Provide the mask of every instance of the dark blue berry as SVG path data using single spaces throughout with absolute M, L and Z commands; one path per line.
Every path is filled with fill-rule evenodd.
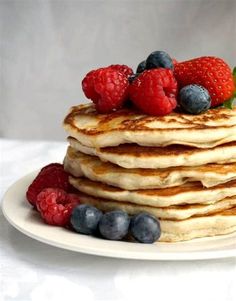
M 143 212 L 145 213 L 140 213 L 132 217 L 130 225 L 130 230 L 133 237 L 138 241 L 142 243 L 152 243 L 159 239 L 159 238 L 161 234 L 161 230 L 159 221 L 155 217 L 148 213 Z
M 130 219 L 127 213 L 121 210 L 114 210 L 116 211 L 111 211 L 104 214 L 101 219 L 99 223 L 99 229 L 101 236 L 107 239 L 112 240 L 119 240 L 123 238 L 128 232 L 130 221 Z
M 72 226 L 74 229 L 76 231 L 83 234 L 95 234 L 97 231 L 98 224 L 102 216 L 102 212 L 96 208 L 90 205 L 82 204 L 84 205 L 79 205 L 77 206 L 73 209 L 70 221 Z
M 179 95 L 179 101 L 180 105 L 183 110 L 184 111 L 191 114 L 199 114 L 209 109 L 211 105 L 211 99 L 208 90 L 201 86 L 197 85 L 187 85 L 180 90 Z
M 146 61 L 146 69 L 161 68 L 165 68 L 174 70 L 173 69 L 173 63 L 171 58 L 166 52 L 162 51 L 153 51 L 148 57 Z
M 142 61 L 141 64 L 140 62 L 137 68 L 136 73 L 142 73 L 146 68 L 146 61 Z

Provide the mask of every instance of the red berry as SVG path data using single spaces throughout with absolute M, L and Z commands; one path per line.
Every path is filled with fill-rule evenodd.
M 95 70 L 93 70 L 88 73 L 82 81 L 82 88 L 84 93 L 87 98 L 92 100 L 95 104 L 99 99 L 100 97 L 98 93 L 95 91 L 94 86 L 94 82 L 96 77 L 96 73 L 103 68 Z
M 130 98 L 137 107 L 142 111 L 147 114 L 160 116 L 168 114 L 172 112 L 175 108 L 177 104 L 176 100 L 177 88 L 177 83 L 173 75 L 173 72 L 169 69 L 159 68 L 145 71 L 134 80 L 130 86 Z
M 66 191 L 70 191 L 71 186 L 68 180 L 69 175 L 68 173 L 64 171 L 63 165 L 58 163 L 54 163 L 48 165 L 41 169 L 41 170 L 34 180 L 28 188 L 26 195 L 28 201 L 34 206 L 37 198 L 37 195 L 45 188 L 60 188 L 65 190 Z
M 68 193 L 67 196 L 67 202 L 72 204 L 75 205 L 79 204 L 79 196 L 77 194 L 73 193 Z
M 45 222 L 51 225 L 61 226 L 65 226 L 69 224 L 71 213 L 74 207 L 79 204 L 79 196 L 67 194 L 64 190 L 56 188 L 46 188 L 39 193 L 37 197 L 36 204 L 37 208 Z
M 116 70 L 124 74 L 128 77 L 132 75 L 133 74 L 133 70 L 129 67 L 126 65 L 121 65 L 117 64 L 115 65 L 111 65 L 107 68 L 113 68 L 111 69 Z
M 99 113 L 108 113 L 120 108 L 124 102 L 127 98 L 129 82 L 127 77 L 125 74 L 111 68 L 107 67 L 108 68 L 103 68 L 93 71 L 89 72 L 83 80 L 82 85 L 83 90 L 86 96 L 92 100 L 95 104 L 96 108 Z
M 172 58 L 172 62 L 174 66 L 178 64 L 178 61 L 174 58 Z
M 233 78 L 230 67 L 221 59 L 216 57 L 200 57 L 187 61 L 179 63 L 175 65 L 174 72 L 177 81 L 180 88 L 187 85 L 192 84 L 196 84 L 205 87 L 208 91 L 211 97 L 211 101 L 212 107 L 219 105 L 224 102 L 232 96 L 235 88 L 234 85 Z

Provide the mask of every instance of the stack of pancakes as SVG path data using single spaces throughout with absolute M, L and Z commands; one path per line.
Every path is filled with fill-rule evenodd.
M 143 115 L 130 109 L 124 109 L 108 114 L 98 114 L 92 104 L 73 107 L 64 120 L 64 127 L 68 134 L 69 146 L 64 161 L 64 169 L 70 173 L 70 182 L 78 191 L 82 203 L 91 204 L 104 211 L 109 211 L 115 209 L 121 209 L 132 215 L 143 211 L 151 213 L 160 220 L 162 232 L 160 241 L 171 242 L 187 240 L 199 237 L 212 236 L 226 234 L 236 231 L 236 107 L 232 110 L 221 108 L 212 109 L 201 115 L 189 115 L 181 113 L 174 113 L 161 117 Z

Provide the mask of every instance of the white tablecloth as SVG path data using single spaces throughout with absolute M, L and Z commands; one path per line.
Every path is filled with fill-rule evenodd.
M 149 299 L 153 300 L 210 301 L 236 301 L 236 259 L 232 258 L 217 260 L 181 262 L 169 262 L 125 260 L 106 258 L 81 254 L 60 249 L 38 242 L 20 233 L 8 223 L 0 211 L 0 301 L 16 300 L 25 301 L 31 300 L 35 301 L 88 300 L 124 301 Z M 11 184 L 22 176 L 51 162 L 61 162 L 66 149 L 66 143 L 48 142 L 15 141 L 0 139 L 0 199 Z

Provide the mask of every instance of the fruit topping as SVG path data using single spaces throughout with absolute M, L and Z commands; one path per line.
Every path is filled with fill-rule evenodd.
M 236 80 L 236 69 L 235 67 L 232 75 L 230 67 L 221 59 L 211 56 L 207 56 L 196 58 L 182 62 L 178 62 L 175 58 L 171 58 L 169 54 L 164 51 L 157 50 L 151 53 L 146 60 L 140 61 L 135 74 L 129 66 L 117 64 L 91 71 L 86 75 L 82 82 L 82 88 L 87 98 L 91 99 L 94 103 L 98 113 L 109 113 L 128 106 L 130 100 L 144 113 L 151 115 L 162 116 L 171 113 L 175 108 L 177 104 L 176 99 L 180 89 L 189 85 L 198 85 L 207 90 L 210 96 L 211 102 L 211 107 L 222 105 L 228 108 L 233 108 L 236 96 L 235 88 Z M 191 114 L 199 114 L 210 108 L 206 105 L 206 110 L 201 98 L 197 110 L 196 105 Z M 161 70 L 153 73 L 147 73 L 148 70 L 157 70 Z M 183 106 L 184 110 L 189 113 L 192 111 Z M 168 72 L 164 73 L 163 68 L 174 73 Z
M 112 67 L 106 68 L 101 68 L 97 70 L 89 72 L 85 77 L 82 82 L 82 88 L 86 96 L 94 102 L 96 109 L 99 113 L 108 113 L 121 108 L 121 107 L 127 98 L 128 94 L 128 89 L 129 83 L 127 75 L 124 73 L 119 71 Z
M 132 217 L 130 225 L 130 230 L 133 237 L 138 241 L 142 243 L 152 243 L 159 239 L 161 234 L 161 230 L 159 221 L 153 216 L 151 214 L 143 212 L 136 215 Z
M 179 101 L 180 105 L 184 112 L 186 112 L 192 114 L 199 114 L 209 109 L 211 105 L 211 99 L 209 93 L 204 87 L 197 85 L 187 85 L 180 90 L 179 95 Z
M 41 170 L 29 187 L 26 193 L 27 200 L 28 200 L 34 207 L 37 199 L 37 195 L 45 188 L 59 188 L 64 190 L 68 192 L 71 188 L 71 186 L 68 181 L 69 174 L 68 173 L 64 171 L 63 165 L 58 163 L 53 163 L 48 165 L 41 169 Z
M 231 97 L 232 97 L 235 88 L 234 85 L 233 76 L 230 68 L 222 59 L 215 57 L 209 57 L 205 56 L 205 57 L 196 58 L 191 60 L 179 63 L 175 66 L 174 70 L 174 74 L 178 83 L 179 87 L 181 88 L 187 85 L 194 84 L 200 85 L 207 89 L 210 95 L 211 99 L 211 106 L 214 107 L 220 105 Z
M 141 62 L 140 62 L 137 68 L 136 73 L 142 73 L 146 68 L 146 60 L 145 60 Z
M 132 75 L 127 79 L 129 79 L 129 83 L 132 83 L 140 74 L 141 73 L 137 73 Z
M 142 73 L 134 80 L 130 86 L 129 93 L 130 98 L 133 103 L 143 112 L 151 115 L 155 115 L 159 116 L 168 114 L 172 112 L 175 108 L 177 104 L 176 98 L 177 90 L 177 83 L 173 75 L 173 72 L 169 69 L 159 68 L 157 69 L 147 70 Z
M 173 63 L 171 57 L 166 52 L 162 51 L 154 51 L 147 57 L 146 62 L 146 69 L 161 68 L 173 69 Z
M 91 72 L 88 72 L 82 81 L 82 88 L 85 95 L 88 99 L 91 99 L 94 103 L 98 101 L 100 97 L 99 94 L 95 91 L 94 86 L 94 82 L 96 78 L 96 74 L 101 70 L 104 68 L 100 68 L 100 69 L 89 71 Z
M 45 188 L 39 193 L 37 197 L 36 204 L 37 208 L 40 213 L 42 218 L 47 224 L 59 226 L 64 226 L 68 225 L 73 208 L 79 203 L 79 196 L 71 194 L 67 194 L 64 190 L 56 188 Z
M 116 211 L 111 211 L 104 214 L 101 219 L 99 223 L 99 229 L 101 236 L 107 239 L 112 240 L 119 240 L 123 238 L 127 235 L 129 229 L 130 219 L 127 213 L 121 210 L 114 210 Z
M 102 212 L 95 207 L 90 205 L 83 204 L 75 207 L 71 215 L 71 217 L 70 221 L 73 228 L 76 231 L 83 234 L 87 234 L 91 235 L 92 234 L 96 234 L 98 224 L 102 216 Z
M 112 69 L 120 72 L 127 76 L 127 78 L 133 74 L 133 70 L 129 67 L 127 65 L 123 65 L 115 64 L 116 65 L 111 65 L 107 68 L 111 68 Z
M 178 64 L 178 61 L 174 58 L 172 58 L 172 62 L 174 66 Z

